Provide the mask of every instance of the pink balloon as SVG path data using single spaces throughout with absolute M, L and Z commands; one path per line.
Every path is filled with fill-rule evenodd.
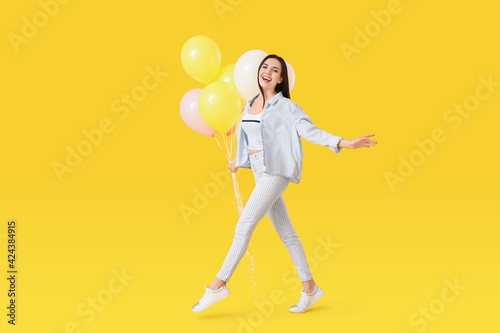
M 199 112 L 198 103 L 199 97 L 202 91 L 201 87 L 189 91 L 184 95 L 180 103 L 180 113 L 183 120 L 188 127 L 194 131 L 200 134 L 210 137 L 214 137 L 217 131 L 208 126 L 204 121 L 201 116 Z

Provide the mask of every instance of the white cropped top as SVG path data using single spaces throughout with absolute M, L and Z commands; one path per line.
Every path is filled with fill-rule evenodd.
M 252 114 L 246 113 L 242 120 L 241 126 L 247 136 L 248 140 L 248 150 L 263 150 L 263 146 L 261 129 L 260 122 L 262 112 L 258 114 Z

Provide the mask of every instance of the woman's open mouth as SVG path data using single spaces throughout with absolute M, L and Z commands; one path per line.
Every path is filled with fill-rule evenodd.
M 271 78 L 266 76 L 262 76 L 262 81 L 267 82 L 271 82 Z

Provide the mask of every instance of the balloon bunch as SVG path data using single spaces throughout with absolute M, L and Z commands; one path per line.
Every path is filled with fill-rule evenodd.
M 221 53 L 219 47 L 211 38 L 201 35 L 197 35 L 187 40 L 183 46 L 181 53 L 181 59 L 182 65 L 187 74 L 197 81 L 206 85 L 203 89 L 199 88 L 189 90 L 183 97 L 180 103 L 180 109 L 181 117 L 187 126 L 194 131 L 205 136 L 213 137 L 218 145 L 222 149 L 216 134 L 220 132 L 225 149 L 225 156 L 228 162 L 234 161 L 236 153 L 236 128 L 244 107 L 244 103 L 234 81 L 234 74 L 235 64 L 231 63 L 221 68 Z M 232 173 L 235 196 L 237 203 L 237 210 L 241 214 L 243 210 L 242 200 L 234 173 Z
M 234 134 L 242 113 L 245 101 L 260 92 L 257 77 L 259 63 L 269 54 L 260 50 L 251 50 L 243 54 L 236 63 L 230 63 L 221 68 L 221 53 L 217 44 L 211 38 L 201 35 L 197 35 L 186 41 L 181 52 L 181 63 L 187 74 L 197 81 L 206 85 L 203 89 L 199 88 L 190 90 L 183 96 L 180 106 L 181 117 L 188 127 L 200 134 L 214 138 L 218 130 L 228 136 Z M 295 73 L 291 64 L 286 61 L 290 90 L 292 91 L 295 81 Z
M 182 65 L 187 74 L 195 80 L 205 85 L 204 89 L 198 88 L 187 91 L 180 102 L 180 109 L 181 117 L 187 126 L 194 131 L 205 136 L 214 138 L 221 150 L 222 148 L 215 135 L 220 132 L 225 148 L 225 156 L 228 162 L 232 162 L 236 155 L 236 140 L 237 126 L 244 110 L 245 102 L 256 94 L 260 92 L 257 77 L 260 63 L 269 54 L 260 50 L 251 50 L 243 54 L 236 63 L 230 63 L 221 68 L 221 53 L 217 44 L 211 38 L 201 35 L 197 35 L 187 40 L 183 46 L 181 53 L 181 59 Z M 231 172 L 237 205 L 237 210 L 240 215 L 243 211 L 242 199 L 237 182 L 235 173 Z M 295 74 L 291 65 L 286 61 L 289 82 L 289 88 L 291 92 L 295 82 Z M 253 256 L 247 251 L 253 266 L 249 268 L 252 281 L 257 286 L 251 273 L 254 269 Z

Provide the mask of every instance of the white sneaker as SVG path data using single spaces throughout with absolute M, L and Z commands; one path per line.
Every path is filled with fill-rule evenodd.
M 308 293 L 303 290 L 301 292 L 301 297 L 297 303 L 296 305 L 292 306 L 289 308 L 290 312 L 296 313 L 300 313 L 304 312 L 322 297 L 324 294 L 323 290 L 317 285 L 316 285 L 314 291 L 308 294 Z
M 216 290 L 211 289 L 209 286 L 206 286 L 204 295 L 201 298 L 198 303 L 193 306 L 192 309 L 193 312 L 199 312 L 204 310 L 208 308 L 217 302 L 221 300 L 230 295 L 230 291 L 224 284 L 222 287 Z

